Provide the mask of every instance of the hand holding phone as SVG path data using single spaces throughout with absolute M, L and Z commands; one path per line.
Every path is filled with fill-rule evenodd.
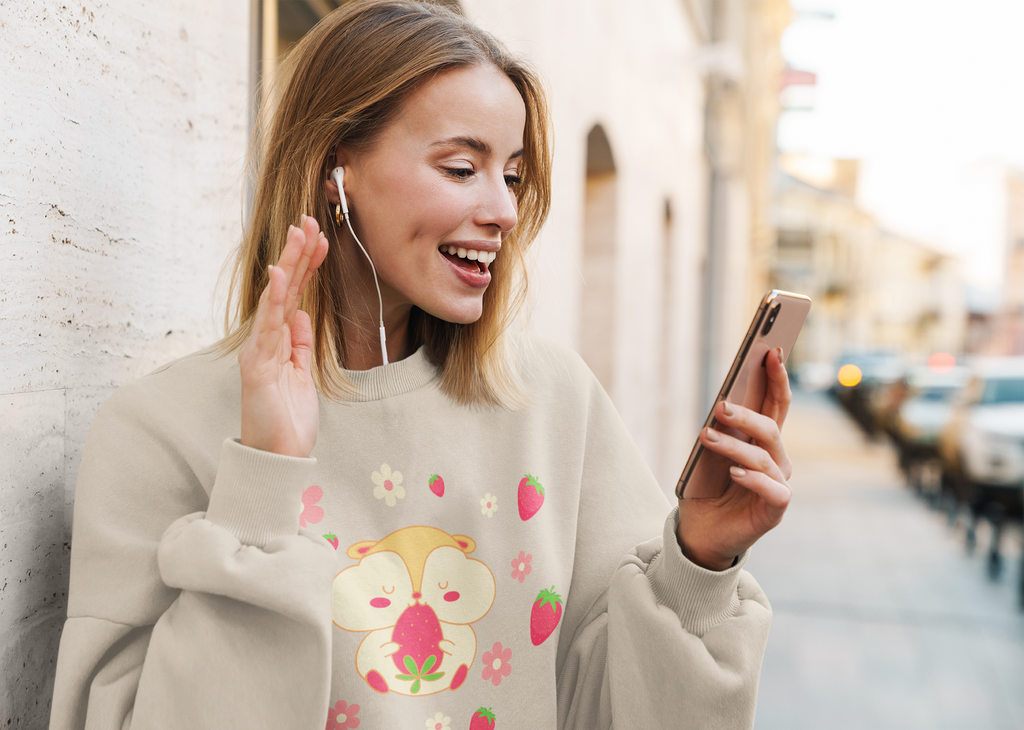
M 762 536 L 780 523 L 793 494 L 788 482 L 793 470 L 780 434 L 792 398 L 783 358 L 792 348 L 811 302 L 804 296 L 774 291 L 764 297 L 695 445 L 676 490 L 679 501 L 678 541 L 684 555 L 695 564 L 710 570 L 725 570 L 734 564 L 734 560 Z
M 760 414 L 767 387 L 766 360 L 770 351 L 781 349 L 784 363 L 794 345 L 811 306 L 811 300 L 803 295 L 773 289 L 763 297 L 704 425 L 702 432 L 709 428 L 715 431 L 720 426 L 715 414 L 720 402 L 738 405 Z M 725 493 L 731 481 L 729 469 L 733 464 L 732 460 L 707 450 L 698 438 L 676 486 L 676 496 L 681 499 L 718 499 Z M 744 435 L 734 429 L 724 428 L 728 435 L 748 441 Z

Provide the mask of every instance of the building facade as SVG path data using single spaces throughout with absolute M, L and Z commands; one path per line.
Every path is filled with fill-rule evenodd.
M 777 231 L 771 278 L 776 286 L 808 294 L 815 302 L 793 355 L 798 369 L 813 373 L 825 372 L 843 351 L 883 347 L 922 362 L 933 352 L 964 353 L 968 319 L 965 300 L 965 288 L 958 259 L 925 244 L 888 231 L 856 203 L 857 164 L 854 160 L 815 161 L 813 170 L 805 159 L 781 159 L 776 212 Z

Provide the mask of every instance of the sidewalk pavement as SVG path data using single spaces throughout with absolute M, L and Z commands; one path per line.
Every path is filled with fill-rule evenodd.
M 996 583 L 986 578 L 987 529 L 980 529 L 975 555 L 965 553 L 963 525 L 950 527 L 945 516 L 931 510 L 904 485 L 892 449 L 884 442 L 870 443 L 838 407 L 824 394 L 797 393 L 783 433 L 794 465 L 794 499 L 782 524 L 755 546 L 747 566 L 768 595 L 775 612 L 762 671 L 755 728 L 763 730 L 1024 730 L 1024 614 L 1018 608 L 1017 588 L 1021 569 L 1021 530 L 1008 530 L 1003 533 L 1004 571 Z

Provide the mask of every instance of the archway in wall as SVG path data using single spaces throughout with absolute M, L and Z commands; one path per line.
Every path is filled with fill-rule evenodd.
M 583 275 L 585 283 L 582 294 L 580 327 L 580 348 L 581 354 L 606 390 L 611 393 L 614 371 L 614 332 L 615 290 L 614 286 L 617 216 L 616 169 L 610 143 L 602 127 L 596 124 L 588 133 L 587 146 L 583 236 Z

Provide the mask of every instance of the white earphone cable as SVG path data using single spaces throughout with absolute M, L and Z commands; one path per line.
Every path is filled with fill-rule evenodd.
M 378 296 L 379 306 L 379 330 L 382 360 L 384 366 L 389 363 L 386 346 L 386 336 L 383 318 L 383 308 L 382 297 L 378 277 L 374 263 L 352 227 L 343 185 L 344 175 L 344 169 L 341 165 L 332 170 L 331 175 L 337 186 L 342 214 L 353 238 L 370 264 Z
M 389 363 L 386 346 L 386 338 L 385 329 L 383 321 L 383 310 L 382 297 L 377 274 L 374 263 L 353 229 L 348 211 L 344 210 L 345 221 L 352 236 L 368 261 L 370 263 L 378 296 L 379 306 L 379 330 L 381 347 L 382 359 L 384 366 Z

